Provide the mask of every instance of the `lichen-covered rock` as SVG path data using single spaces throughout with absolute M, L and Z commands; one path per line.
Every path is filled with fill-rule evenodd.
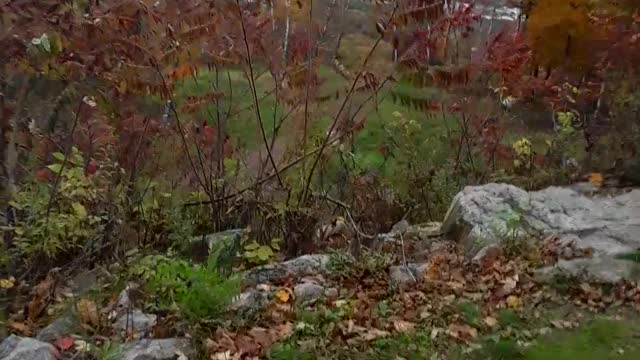
M 491 183 L 485 185 L 467 187 L 455 197 L 442 225 L 442 231 L 465 247 L 467 255 L 473 257 L 482 247 L 502 241 L 505 237 L 505 233 L 515 224 L 521 235 L 537 236 L 542 240 L 544 235 L 557 234 L 573 234 L 579 238 L 582 246 L 592 248 L 597 256 L 627 253 L 640 247 L 640 190 L 635 190 L 613 197 L 603 196 L 589 197 L 567 188 L 553 187 L 538 191 L 528 192 L 512 185 Z
M 56 348 L 50 344 L 36 339 L 12 335 L 0 343 L 0 359 L 5 360 L 55 360 L 59 359 L 60 355 Z
M 167 339 L 143 339 L 127 344 L 124 349 L 123 360 L 169 360 L 178 359 L 182 354 L 188 358 L 195 353 L 193 346 L 190 340 L 186 338 L 169 338 Z
M 623 280 L 640 281 L 640 263 L 628 260 L 619 259 L 605 256 L 606 257 L 587 258 L 568 260 L 559 260 L 557 264 L 538 270 L 536 274 L 536 280 L 544 282 L 552 282 L 557 276 L 564 277 L 579 278 L 580 280 L 588 282 L 607 283 L 612 284 Z
M 421 224 L 411 225 L 404 219 L 393 226 L 392 230 L 389 233 L 379 234 L 376 239 L 383 242 L 390 241 L 397 241 L 402 238 L 408 240 L 429 241 L 438 239 L 442 235 L 441 230 L 441 223 L 437 222 L 433 222 Z
M 230 310 L 238 311 L 253 310 L 259 310 L 263 309 L 268 306 L 272 298 L 272 291 L 261 290 L 257 289 L 251 289 L 242 293 L 235 299 L 230 306 Z
M 323 254 L 316 254 L 312 255 L 304 255 L 294 259 L 284 262 L 260 267 L 250 270 L 245 276 L 244 280 L 247 285 L 255 285 L 265 283 L 270 283 L 277 282 L 289 277 L 300 278 L 309 275 L 322 274 L 327 272 L 328 265 L 330 260 L 329 255 Z

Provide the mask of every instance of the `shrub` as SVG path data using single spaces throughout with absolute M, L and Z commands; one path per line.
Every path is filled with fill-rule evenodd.
M 240 282 L 238 278 L 225 278 L 219 274 L 213 257 L 204 265 L 193 265 L 189 261 L 157 256 L 141 260 L 152 265 L 144 272 L 148 278 L 147 287 L 158 295 L 158 303 L 161 308 L 171 308 L 176 305 L 186 318 L 193 320 L 204 319 L 214 319 L 224 313 L 227 307 L 239 292 L 240 288 Z
M 97 180 L 98 175 L 89 176 L 85 173 L 84 166 L 85 162 L 83 157 L 74 146 L 63 169 L 64 156 L 61 152 L 52 154 L 56 161 L 47 168 L 59 176 L 59 184 L 57 189 L 52 189 L 52 183 L 35 181 L 25 185 L 20 191 L 16 193 L 11 204 L 16 210 L 18 214 L 16 224 L 3 229 L 13 232 L 14 246 L 10 251 L 14 251 L 28 262 L 34 261 L 37 256 L 42 255 L 50 259 L 57 259 L 82 247 L 100 231 L 102 219 L 97 212 L 97 205 L 99 201 L 100 188 Z M 52 192 L 55 199 L 51 201 Z

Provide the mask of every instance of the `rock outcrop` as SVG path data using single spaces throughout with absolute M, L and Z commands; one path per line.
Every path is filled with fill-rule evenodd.
M 54 360 L 59 359 L 59 353 L 53 345 L 32 338 L 20 337 L 12 335 L 0 343 L 0 359 L 7 360 Z
M 586 195 L 569 188 L 553 187 L 538 191 L 528 192 L 513 185 L 491 183 L 483 186 L 468 186 L 455 197 L 443 222 L 441 231 L 449 238 L 461 244 L 469 257 L 474 257 L 485 248 L 500 243 L 511 235 L 543 240 L 548 235 L 564 236 L 576 240 L 579 247 L 593 249 L 593 258 L 562 261 L 554 268 L 545 270 L 548 274 L 559 272 L 571 274 L 580 274 L 607 282 L 612 282 L 621 279 L 640 278 L 639 264 L 631 261 L 618 259 L 618 255 L 633 253 L 640 249 L 640 190 L 633 190 L 616 196 Z

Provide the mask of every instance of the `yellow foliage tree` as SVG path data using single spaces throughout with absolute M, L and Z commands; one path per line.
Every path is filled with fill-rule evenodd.
M 590 8 L 593 2 L 589 0 L 538 0 L 532 6 L 527 27 L 527 34 L 533 51 L 535 64 L 550 68 L 562 66 L 568 69 L 581 72 L 586 70 L 592 61 L 589 45 L 595 38 L 596 28 L 591 24 L 589 16 Z

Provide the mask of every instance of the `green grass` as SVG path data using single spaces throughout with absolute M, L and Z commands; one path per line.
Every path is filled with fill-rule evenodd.
M 429 330 L 419 327 L 415 333 L 395 334 L 374 340 L 368 344 L 347 345 L 330 342 L 321 334 L 303 337 L 295 336 L 271 349 L 268 359 L 379 359 L 383 360 L 408 359 L 430 359 L 437 351 L 442 359 L 443 351 L 446 359 L 519 360 L 597 360 L 620 359 L 625 360 L 640 359 L 640 324 L 633 321 L 618 321 L 605 318 L 595 318 L 576 329 L 570 330 L 554 331 L 547 335 L 539 337 L 530 347 L 524 348 L 511 338 L 502 338 L 491 335 L 477 341 L 483 346 L 470 354 L 464 354 L 463 347 L 458 343 L 445 337 L 440 337 L 435 340 L 431 340 Z
M 525 360 L 572 360 L 576 359 L 587 360 L 626 359 L 640 359 L 640 326 L 636 323 L 627 322 L 604 319 L 596 319 L 574 331 L 569 331 L 553 334 L 539 342 L 540 343 L 525 353 Z

